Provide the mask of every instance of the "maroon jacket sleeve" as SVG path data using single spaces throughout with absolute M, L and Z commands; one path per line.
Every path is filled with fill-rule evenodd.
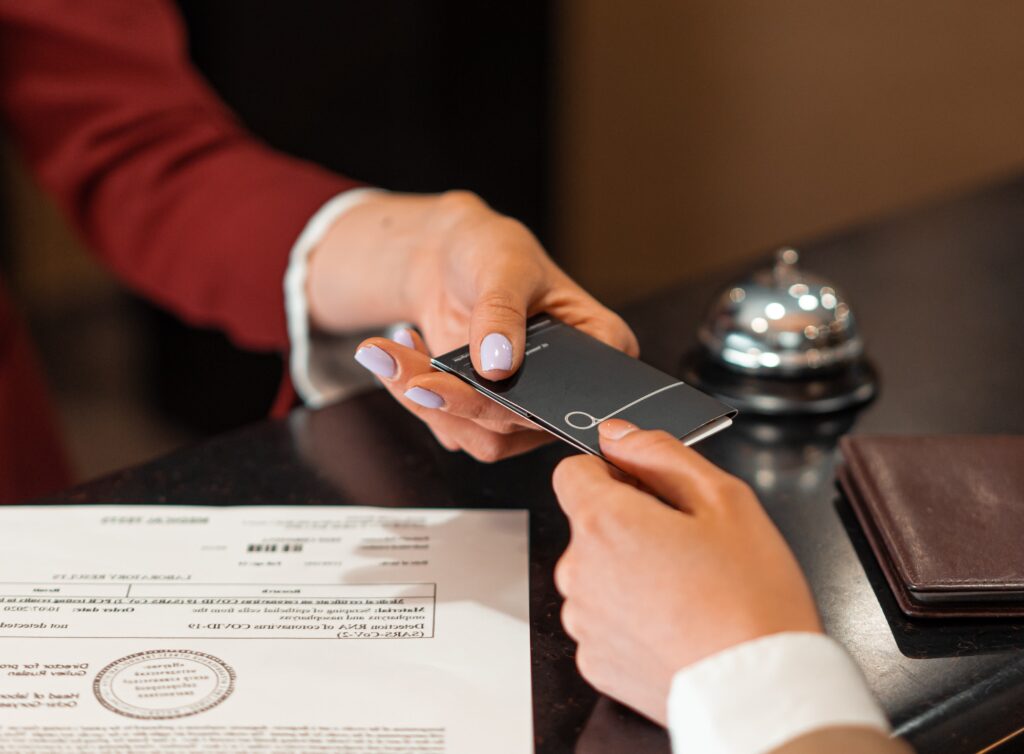
M 239 343 L 253 348 L 282 348 L 287 344 L 282 285 L 289 250 L 309 217 L 330 197 L 356 184 L 308 163 L 274 152 L 246 132 L 189 63 L 182 25 L 173 6 L 163 0 L 0 0 L 0 112 L 7 130 L 44 188 L 53 195 L 90 245 L 129 286 L 193 323 L 223 328 Z

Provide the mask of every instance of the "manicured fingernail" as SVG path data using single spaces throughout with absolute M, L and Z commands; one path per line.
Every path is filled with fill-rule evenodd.
M 421 387 L 415 386 L 408 389 L 404 394 L 406 398 L 423 407 L 433 409 L 437 409 L 443 407 L 445 403 L 444 399 L 436 393 Z
M 510 370 L 512 366 L 513 354 L 512 344 L 506 336 L 498 333 L 491 333 L 484 338 L 480 347 L 480 360 L 482 368 L 486 372 L 498 370 L 505 371 Z
M 392 340 L 401 345 L 410 348 L 415 348 L 415 344 L 410 331 L 407 329 L 400 329 L 393 334 Z
M 628 421 L 617 419 L 610 419 L 600 424 L 598 428 L 600 436 L 605 439 L 618 440 L 632 432 L 636 431 L 638 427 Z
M 386 352 L 382 349 L 376 346 L 367 346 L 358 349 L 354 357 L 357 362 L 379 377 L 386 378 L 390 378 L 394 376 L 396 371 L 396 365 L 394 359 Z

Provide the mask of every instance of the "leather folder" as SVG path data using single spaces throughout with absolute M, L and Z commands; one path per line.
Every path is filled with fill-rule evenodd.
M 838 481 L 860 523 L 902 611 L 912 617 L 1003 617 L 1024 615 L 1024 436 L 854 436 L 841 437 L 840 445 L 846 464 L 839 469 Z

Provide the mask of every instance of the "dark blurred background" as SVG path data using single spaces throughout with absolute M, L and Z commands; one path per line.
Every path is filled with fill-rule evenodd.
M 600 297 L 615 305 L 706 269 L 1019 171 L 1024 167 L 1024 50 L 1024 5 L 1016 0 L 846 3 L 839 0 L 727 1 L 617 3 L 609 0 L 503 3 L 307 0 L 242 3 L 230 0 L 180 0 L 195 62 L 251 129 L 274 146 L 373 184 L 405 191 L 475 190 L 493 206 L 528 223 L 563 266 Z M 94 476 L 265 415 L 283 369 L 279 356 L 238 352 L 218 333 L 193 330 L 123 292 L 92 260 L 5 146 L 3 164 L 4 228 L 11 283 L 36 332 L 80 476 Z

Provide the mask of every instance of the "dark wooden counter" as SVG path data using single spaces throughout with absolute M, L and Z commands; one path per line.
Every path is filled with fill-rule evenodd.
M 828 631 L 851 650 L 897 729 L 922 752 L 974 753 L 1024 728 L 1024 625 L 1004 622 L 912 622 L 899 614 L 858 528 L 834 489 L 835 439 L 843 432 L 932 433 L 1024 433 L 1024 178 L 802 246 L 805 267 L 831 278 L 846 291 L 882 378 L 882 395 L 859 415 L 832 416 L 813 422 L 743 420 L 733 429 L 699 446 L 704 454 L 752 484 L 795 551 L 813 585 Z M 538 753 L 668 751 L 664 733 L 594 693 L 574 670 L 573 646 L 558 626 L 559 599 L 551 581 L 552 569 L 567 540 L 567 528 L 549 488 L 550 470 L 570 450 L 560 445 L 488 467 L 438 448 L 426 430 L 378 390 L 317 412 L 297 410 L 285 421 L 263 423 L 73 489 L 50 502 L 352 504 L 403 506 L 525 507 L 531 511 L 531 610 L 536 741 Z M 702 309 L 730 274 L 723 272 L 665 292 L 623 312 L 641 339 L 645 361 L 678 372 L 681 355 L 691 346 Z

